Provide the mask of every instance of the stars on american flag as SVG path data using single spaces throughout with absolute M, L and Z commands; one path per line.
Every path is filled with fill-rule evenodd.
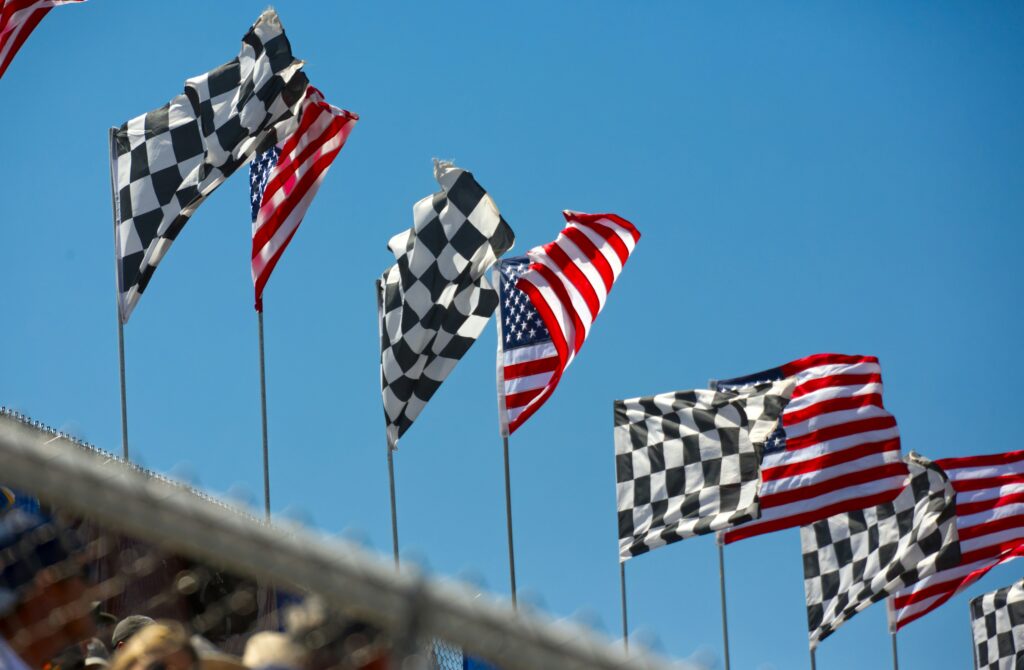
M 252 222 L 256 221 L 261 204 L 263 194 L 271 172 L 278 162 L 281 151 L 280 147 L 274 146 L 259 155 L 252 161 L 250 168 L 250 190 L 252 213 L 251 211 Z
M 529 260 L 525 258 L 521 260 L 500 263 L 501 277 L 501 285 L 500 289 L 503 342 L 505 348 L 513 348 L 550 340 L 550 336 L 542 320 L 525 293 L 516 288 L 515 284 L 518 279 L 529 268 Z

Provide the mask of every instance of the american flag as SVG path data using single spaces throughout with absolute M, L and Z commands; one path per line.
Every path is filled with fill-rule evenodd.
M 728 531 L 725 537 L 726 542 L 811 523 L 840 513 L 863 509 L 892 501 L 903 487 L 907 470 L 900 453 L 900 440 L 896 419 L 883 407 L 881 369 L 876 357 L 833 354 L 817 354 L 788 363 L 783 366 L 745 377 L 714 382 L 718 390 L 732 390 L 754 383 L 794 377 L 796 385 L 792 398 L 783 413 L 781 425 L 765 445 L 761 468 L 760 519 Z
M 77 3 L 85 0 L 0 0 L 0 77 L 2 77 L 12 60 L 31 32 L 52 8 L 59 5 Z
M 928 613 L 979 579 L 996 565 L 1024 554 L 1024 450 L 990 455 L 942 459 L 934 461 L 949 475 L 956 494 L 956 518 L 962 557 L 959 566 L 938 573 L 922 580 L 913 587 L 897 594 L 893 602 L 897 629 Z
M 262 312 L 262 293 L 270 274 L 298 228 L 329 167 L 344 145 L 358 118 L 356 114 L 332 106 L 325 101 L 320 91 L 310 86 L 302 103 L 299 127 L 280 144 L 259 155 L 250 165 L 250 178 L 253 227 L 252 274 L 255 287 L 255 308 Z
M 633 224 L 614 214 L 588 214 L 564 211 L 568 224 L 555 241 L 529 251 L 528 256 L 508 259 L 500 263 L 500 307 L 498 373 L 499 410 L 502 436 L 509 436 L 542 405 L 555 389 L 563 373 L 580 349 L 609 292 L 640 237 Z

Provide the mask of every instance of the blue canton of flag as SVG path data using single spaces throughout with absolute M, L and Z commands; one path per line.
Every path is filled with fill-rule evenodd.
M 769 382 L 780 381 L 786 377 L 780 368 L 774 368 L 755 375 L 720 381 L 712 381 L 712 389 L 719 391 L 734 391 L 742 387 Z M 776 428 L 764 442 L 762 454 L 768 454 L 780 452 L 786 450 L 786 435 L 781 418 Z
M 250 164 L 251 210 L 252 223 L 256 222 L 261 205 L 263 193 L 272 170 L 277 164 L 281 151 L 279 147 L 274 146 L 256 157 Z
M 540 317 L 526 294 L 514 286 L 517 280 L 529 267 L 530 261 L 526 256 L 503 260 L 500 264 L 500 278 L 499 293 L 500 297 L 502 345 L 505 350 L 532 345 L 543 342 L 549 342 L 551 338 Z

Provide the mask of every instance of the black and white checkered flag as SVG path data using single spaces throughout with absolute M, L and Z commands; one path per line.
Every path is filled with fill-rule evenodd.
M 682 539 L 722 530 L 753 519 L 759 516 L 760 454 L 763 443 L 774 430 L 795 386 L 791 379 L 730 391 L 693 390 L 615 401 L 615 439 L 620 561 Z
M 978 670 L 1024 670 L 1024 580 L 1012 585 L 978 597 L 970 601 L 970 608 L 975 649 L 975 657 Z
M 905 487 L 892 502 L 853 512 L 840 514 L 801 528 L 801 536 L 810 645 L 812 649 L 858 612 L 933 573 L 960 564 L 960 547 L 956 524 L 955 493 L 945 472 L 930 461 L 912 453 L 905 458 L 909 472 Z
M 463 355 L 481 333 L 498 304 L 497 293 L 488 276 L 489 267 L 514 243 L 514 235 L 489 194 L 475 181 L 472 174 L 449 163 L 435 162 L 435 177 L 443 190 L 414 204 L 414 227 L 392 238 L 388 245 L 398 261 L 377 281 L 381 337 L 381 384 L 389 445 L 392 449 Z
M 111 157 L 116 199 L 119 305 L 122 322 L 126 322 L 157 267 L 178 234 L 203 200 L 240 166 L 298 126 L 296 115 L 308 82 L 301 70 L 302 62 L 295 59 L 276 12 L 268 8 L 243 38 L 240 56 L 211 71 L 186 81 L 185 91 L 160 108 L 129 120 L 115 132 Z

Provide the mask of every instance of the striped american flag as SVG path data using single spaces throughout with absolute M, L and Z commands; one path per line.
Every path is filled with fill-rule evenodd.
M 791 400 L 784 410 L 780 426 L 765 444 L 761 468 L 760 519 L 726 532 L 726 542 L 811 523 L 839 513 L 862 509 L 891 501 L 904 487 L 907 470 L 900 453 L 900 440 L 896 420 L 883 406 L 881 369 L 877 357 L 834 354 L 816 354 L 754 375 L 715 382 L 718 390 L 733 389 L 759 382 L 793 378 L 797 383 Z
M 1024 450 L 1000 454 L 942 459 L 935 461 L 948 475 L 956 492 L 956 518 L 961 550 L 961 561 L 958 567 L 945 570 L 923 579 L 910 588 L 898 593 L 892 602 L 897 629 L 928 613 L 977 580 L 998 564 L 1024 554 Z
M 579 351 L 618 276 L 641 235 L 632 223 L 614 214 L 588 214 L 564 211 L 568 224 L 555 241 L 529 251 L 528 256 L 504 260 L 499 267 L 500 320 L 499 325 L 498 375 L 499 410 L 502 436 L 508 436 L 526 421 L 551 395 L 565 370 Z
M 0 77 L 2 77 L 12 60 L 31 32 L 52 8 L 59 5 L 77 3 L 85 0 L 0 0 Z
M 295 233 L 331 164 L 340 151 L 358 119 L 358 115 L 332 106 L 325 101 L 320 91 L 309 86 L 302 104 L 298 128 L 279 145 L 271 148 L 254 159 L 250 167 L 250 179 L 253 227 L 252 274 L 255 287 L 255 308 L 262 312 L 262 293 L 270 274 Z

